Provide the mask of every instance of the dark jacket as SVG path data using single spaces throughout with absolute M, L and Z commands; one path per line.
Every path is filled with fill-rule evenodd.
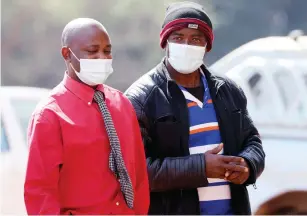
M 197 188 L 207 186 L 208 182 L 205 171 L 205 159 L 204 154 L 189 155 L 189 119 L 186 101 L 178 85 L 170 78 L 163 60 L 158 66 L 135 82 L 125 93 L 132 103 L 136 111 L 141 129 L 147 159 L 147 163 L 151 193 L 151 197 L 149 214 L 200 214 Z M 235 214 L 251 214 L 248 192 L 246 185 L 255 183 L 257 178 L 263 172 L 265 156 L 259 135 L 247 111 L 247 102 L 243 91 L 234 83 L 227 79 L 214 76 L 203 65 L 202 68 L 206 77 L 215 109 L 224 146 L 224 154 L 244 157 L 250 167 L 250 176 L 245 185 L 231 185 L 232 206 Z

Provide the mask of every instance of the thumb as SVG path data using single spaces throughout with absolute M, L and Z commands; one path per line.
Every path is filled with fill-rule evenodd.
M 214 154 L 218 154 L 223 148 L 223 143 L 220 143 L 218 146 L 213 149 L 208 151 L 208 153 Z

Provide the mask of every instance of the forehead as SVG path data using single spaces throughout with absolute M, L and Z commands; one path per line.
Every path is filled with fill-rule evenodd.
M 88 46 L 93 44 L 100 45 L 107 45 L 111 43 L 109 36 L 105 30 L 102 26 L 94 25 L 90 25 L 81 28 L 77 30 L 76 31 L 72 40 L 72 42 L 71 40 L 73 46 L 77 46 L 81 47 Z
M 204 33 L 201 31 L 197 29 L 188 28 L 184 28 L 173 32 L 171 35 L 175 35 L 190 36 L 204 36 Z

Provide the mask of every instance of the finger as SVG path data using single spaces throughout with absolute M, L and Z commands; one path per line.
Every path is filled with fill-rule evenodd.
M 238 172 L 232 172 L 228 170 L 225 172 L 225 178 L 230 179 L 236 178 L 235 176 L 237 176 L 241 174 Z M 238 164 L 231 162 L 228 164 L 234 165 L 232 164 L 236 165 L 240 165 L 248 168 L 244 162 L 244 158 L 242 163 Z M 232 174 L 233 176 L 231 176 Z M 235 174 L 236 173 L 238 174 Z
M 244 159 L 240 157 L 232 156 L 226 156 L 224 155 L 221 157 L 224 162 L 231 163 L 235 163 L 239 164 L 244 162 Z
M 237 184 L 242 184 L 243 180 L 243 178 L 244 174 L 242 173 L 236 178 L 235 178 L 231 180 L 233 181 Z
M 231 162 L 228 164 L 233 165 L 240 165 L 244 166 L 244 164 Z M 225 176 L 229 176 L 232 172 L 233 171 L 226 170 L 225 175 Z
M 209 153 L 214 154 L 218 154 L 223 148 L 223 143 L 220 143 L 218 146 L 211 150 L 207 151 Z
M 228 170 L 225 172 L 225 176 L 224 179 L 226 180 L 228 176 L 230 176 L 233 172 Z M 228 163 L 231 164 L 237 165 L 235 164 L 237 163 L 232 162 Z
M 228 171 L 226 171 L 225 174 L 225 178 L 226 178 L 232 174 L 232 172 Z
M 223 164 L 223 168 L 228 171 L 232 171 L 243 172 L 248 172 L 248 168 L 244 166 L 232 164 Z
M 225 173 L 225 178 L 230 177 L 228 176 L 232 175 L 233 171 L 227 170 Z
M 241 180 L 240 177 L 240 175 L 243 173 L 239 172 L 234 172 L 226 178 L 228 179 L 226 180 L 230 180 L 231 181 L 236 179 Z
M 226 180 L 225 176 L 223 176 L 225 175 L 221 173 L 217 178 L 221 179 Z
M 237 185 L 241 184 L 238 179 L 237 177 L 236 179 L 230 180 L 228 180 L 234 184 L 238 184 Z
M 229 177 L 224 180 L 226 180 L 233 183 L 234 184 L 241 184 L 242 180 L 242 176 L 245 174 L 241 172 L 233 172 L 232 176 L 229 176 Z M 238 175 L 237 177 L 233 176 L 235 175 L 238 174 Z

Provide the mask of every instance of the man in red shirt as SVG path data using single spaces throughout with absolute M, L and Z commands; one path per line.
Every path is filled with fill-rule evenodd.
M 38 105 L 31 118 L 28 133 L 28 141 L 30 145 L 28 164 L 24 189 L 24 197 L 28 214 L 97 214 L 147 214 L 149 203 L 149 191 L 146 161 L 137 119 L 132 105 L 122 93 L 108 86 L 103 84 L 106 79 L 113 71 L 112 66 L 111 43 L 106 29 L 98 21 L 86 18 L 80 18 L 72 21 L 65 26 L 62 36 L 62 55 L 65 60 L 67 68 L 62 82 L 52 90 L 51 94 Z

